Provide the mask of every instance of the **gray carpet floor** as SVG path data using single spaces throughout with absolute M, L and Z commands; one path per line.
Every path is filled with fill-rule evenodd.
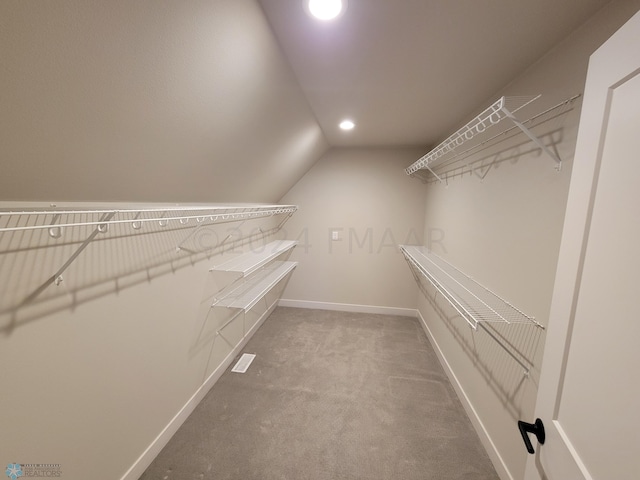
M 407 317 L 287 308 L 278 307 L 242 351 L 257 355 L 246 374 L 233 373 L 228 369 L 142 476 L 141 480 L 197 479 L 286 480 L 383 479 L 494 480 L 498 477 L 418 321 Z

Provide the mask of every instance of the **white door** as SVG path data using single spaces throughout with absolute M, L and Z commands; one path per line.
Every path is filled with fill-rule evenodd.
M 528 456 L 526 479 L 565 480 L 582 479 L 619 480 L 640 479 L 640 311 L 635 311 L 636 301 L 640 307 L 640 12 L 591 56 L 588 72 L 551 311 L 536 411 L 546 430 L 546 442 L 541 446 L 531 434 L 535 454 Z

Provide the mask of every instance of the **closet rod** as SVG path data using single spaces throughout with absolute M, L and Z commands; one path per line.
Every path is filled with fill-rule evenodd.
M 53 204 L 50 209 L 11 211 L 4 211 L 0 210 L 0 215 L 32 215 L 61 214 L 92 214 L 109 212 L 122 213 L 153 213 L 176 212 L 210 211 L 215 210 L 226 210 L 249 209 L 253 210 L 260 209 L 282 209 L 296 207 L 292 205 L 251 204 L 219 204 L 210 206 L 200 205 L 171 206 L 161 207 L 146 208 L 94 209 L 66 209 L 60 210 Z

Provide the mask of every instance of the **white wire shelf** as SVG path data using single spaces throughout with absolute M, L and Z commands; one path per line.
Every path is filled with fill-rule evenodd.
M 527 315 L 502 298 L 491 291 L 438 256 L 422 246 L 411 246 L 401 245 L 400 248 L 408 262 L 424 276 L 451 304 L 469 324 L 475 330 L 481 322 L 502 322 L 507 324 L 518 323 L 526 323 L 542 327 L 533 317 Z
M 426 170 L 438 180 L 442 181 L 439 175 L 434 171 L 439 165 L 472 153 L 475 148 L 502 135 L 515 129 L 519 129 L 523 133 L 550 157 L 555 161 L 556 169 L 560 170 L 561 164 L 561 159 L 531 131 L 527 124 L 541 114 L 521 122 L 513 115 L 542 96 L 540 95 L 534 96 L 502 97 L 491 105 L 469 122 L 411 165 L 404 170 L 409 175 L 415 175 L 421 170 Z M 548 113 L 553 110 L 573 102 L 580 95 L 577 95 L 543 112 Z M 505 128 L 502 120 L 509 119 Z M 503 127 L 499 128 L 500 123 Z
M 34 230 L 48 230 L 49 236 L 55 239 L 62 237 L 66 228 L 95 227 L 99 233 L 107 233 L 110 225 L 129 224 L 133 232 L 144 230 L 144 226 L 165 227 L 175 226 L 181 228 L 200 226 L 211 224 L 246 220 L 285 214 L 293 214 L 298 208 L 293 205 L 257 205 L 246 205 L 175 206 L 146 208 L 100 209 L 69 209 L 52 207 L 48 209 L 27 209 L 19 211 L 0 209 L 0 233 Z
M 534 317 L 527 315 L 508 302 L 424 247 L 400 245 L 401 250 L 415 275 L 419 281 L 418 274 L 427 279 L 430 284 L 435 288 L 474 330 L 480 328 L 488 334 L 496 343 L 524 369 L 525 376 L 529 375 L 529 366 L 505 344 L 497 334 L 485 325 L 492 323 L 529 325 L 544 329 L 542 325 L 536 321 Z
M 279 256 L 295 247 L 298 242 L 291 240 L 277 240 L 229 260 L 210 269 L 211 272 L 221 272 L 234 274 L 238 277 L 245 277 L 260 269 Z
M 72 208 L 52 206 L 48 208 L 27 208 L 17 207 L 0 209 L 0 256 L 27 249 L 34 249 L 73 246 L 54 273 L 28 297 L 31 302 L 51 284 L 60 285 L 64 281 L 63 274 L 95 240 L 114 240 L 136 235 L 157 234 L 165 232 L 169 235 L 175 232 L 184 231 L 184 235 L 175 236 L 175 255 L 191 255 L 233 244 L 243 235 L 239 225 L 255 219 L 253 236 L 277 232 L 298 208 L 294 205 L 246 204 L 218 204 L 214 205 L 145 205 L 138 208 Z M 197 235 L 209 228 L 211 237 L 207 243 L 196 242 Z M 224 230 L 215 226 L 228 224 L 234 221 L 239 227 Z M 223 239 L 216 237 L 217 233 L 227 234 Z
M 223 307 L 244 310 L 246 313 L 283 279 L 297 266 L 297 262 L 285 261 L 272 261 L 270 268 L 266 268 L 250 277 L 247 281 L 239 285 L 213 304 L 212 307 Z

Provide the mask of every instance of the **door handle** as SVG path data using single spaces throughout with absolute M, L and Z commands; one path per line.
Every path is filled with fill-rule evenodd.
M 540 444 L 545 444 L 545 432 L 543 423 L 541 419 L 537 418 L 534 424 L 527 423 L 522 421 L 518 421 L 518 427 L 526 447 L 529 454 L 534 454 L 535 452 L 532 444 L 528 435 L 528 433 L 533 433 L 537 439 Z

